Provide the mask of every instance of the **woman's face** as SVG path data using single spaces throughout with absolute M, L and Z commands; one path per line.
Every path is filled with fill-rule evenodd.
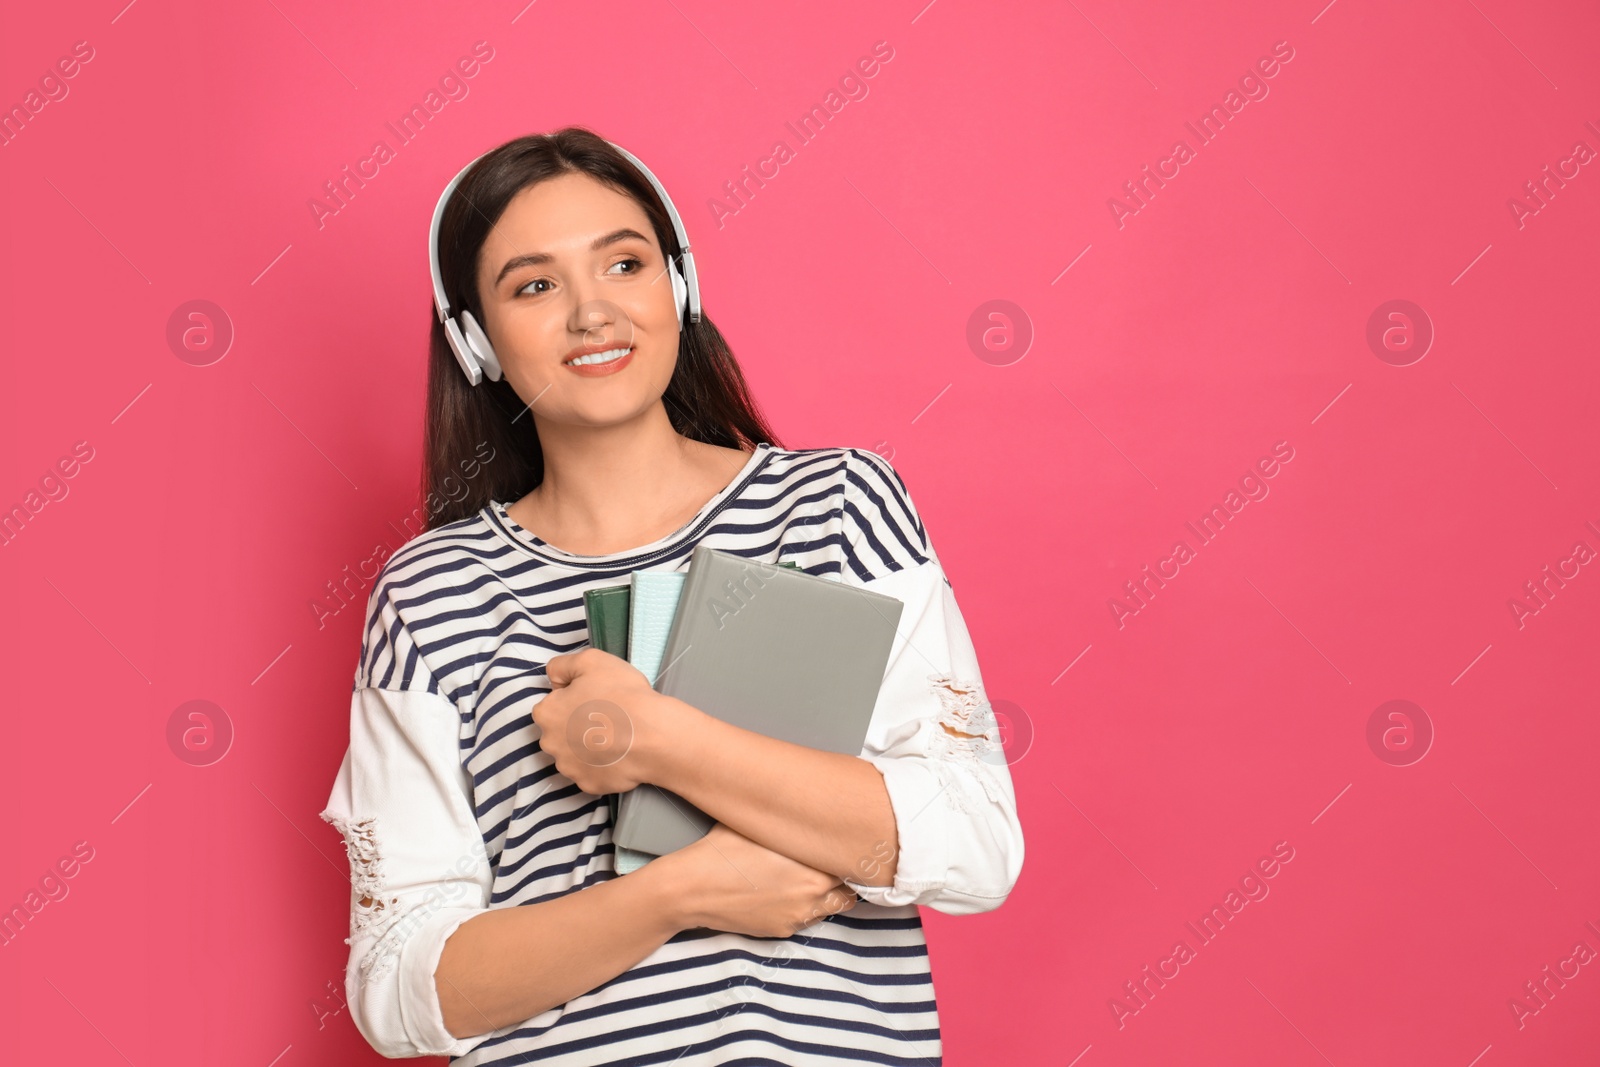
M 631 198 L 582 173 L 570 173 L 521 189 L 491 229 L 479 256 L 477 281 L 484 326 L 498 357 L 503 374 L 536 418 L 550 423 L 601 426 L 629 420 L 659 401 L 671 378 L 677 358 L 679 329 L 665 258 L 644 209 Z M 576 367 L 570 361 L 586 353 L 613 354 L 623 348 L 629 354 L 610 363 Z

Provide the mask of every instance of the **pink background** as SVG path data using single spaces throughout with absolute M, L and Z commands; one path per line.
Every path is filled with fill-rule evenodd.
M 775 14 L 745 3 L 365 5 L 357 11 L 291 0 L 239 5 L 110 2 L 7 13 L 0 103 L 15 105 L 81 40 L 94 55 L 1 151 L 7 344 L 0 507 L 18 506 L 81 440 L 94 454 L 0 551 L 8 702 L 0 906 L 16 906 L 79 841 L 94 855 L 0 952 L 6 1062 L 296 1065 L 377 1062 L 338 1004 L 348 889 L 339 835 L 317 819 L 345 746 L 360 612 L 344 609 L 319 630 L 311 604 L 415 508 L 428 296 L 424 236 L 441 185 L 473 156 L 511 137 L 581 122 L 639 153 L 674 193 L 696 250 L 707 312 L 727 334 L 786 445 L 878 448 L 904 475 L 956 587 L 997 706 L 1005 711 L 1029 853 L 1016 892 L 999 912 L 959 919 L 925 910 L 950 1064 L 1592 1064 L 1600 1034 L 1600 964 L 1567 958 L 1600 950 L 1596 689 L 1600 578 L 1572 552 L 1600 548 L 1593 317 L 1600 167 L 1567 161 L 1577 141 L 1600 150 L 1599 15 L 1578 3 L 1115 4 L 813 3 Z M 467 87 L 320 228 L 308 202 L 371 146 L 479 40 L 494 50 Z M 194 367 L 168 348 L 167 319 L 194 298 L 220 305 L 236 335 L 221 361 Z M 236 731 L 226 757 L 201 768 L 176 759 L 165 732 L 176 707 L 215 701 Z M 1367 742 L 1373 712 L 1395 698 L 1417 704 L 1435 736 L 1422 760 L 1394 766 Z M 1369 318 L 1397 298 L 1415 303 L 1436 334 L 1422 359 L 1399 367 L 1366 340 Z M 894 54 L 811 144 L 784 127 L 817 103 L 881 40 Z M 1188 929 L 1281 841 L 1294 858 L 1205 946 Z M 1282 440 L 1294 455 L 1206 546 L 1187 530 Z M 1281 41 L 1294 54 L 1204 147 L 1188 129 Z M 1107 202 L 1183 138 L 1196 155 L 1119 226 Z M 795 157 L 721 225 L 710 201 L 782 137 Z M 1182 538 L 1197 553 L 1121 626 L 1108 604 Z M 989 300 L 1010 300 L 1031 347 L 969 347 L 968 327 Z M 1184 939 L 1196 955 L 1142 1005 L 1123 989 Z M 1509 605 L 1548 565 L 1570 579 L 1521 624 Z M 1523 189 L 1548 166 L 1579 170 L 1542 205 Z M 1573 974 L 1541 1004 L 1523 988 L 1548 966 Z

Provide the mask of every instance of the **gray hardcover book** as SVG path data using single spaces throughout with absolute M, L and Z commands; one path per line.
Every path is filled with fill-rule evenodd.
M 695 549 L 654 688 L 734 725 L 799 745 L 849 755 L 860 755 L 905 605 L 896 598 L 701 545 Z M 624 847 L 660 856 L 675 851 L 705 836 L 716 821 L 675 794 L 647 782 L 622 795 L 614 840 Z

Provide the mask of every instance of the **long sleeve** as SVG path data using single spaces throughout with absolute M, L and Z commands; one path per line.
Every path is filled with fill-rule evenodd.
M 863 488 L 854 504 L 862 517 L 860 553 L 864 559 L 874 545 L 880 558 L 891 558 L 898 537 L 902 556 L 900 568 L 865 581 L 847 571 L 846 582 L 898 598 L 905 606 L 861 755 L 882 773 L 897 823 L 898 855 L 894 883 L 886 887 L 844 882 L 865 901 L 886 906 L 919 904 L 953 915 L 992 911 L 1004 902 L 1019 876 L 1024 856 L 1024 841 L 1013 786 L 996 721 L 985 693 L 974 646 L 949 582 L 898 475 L 881 459 L 860 452 Z
M 493 1033 L 458 1040 L 444 1026 L 434 975 L 446 940 L 465 921 L 486 910 L 493 881 L 483 842 L 472 812 L 470 782 L 459 760 L 459 716 L 454 704 L 437 692 L 358 687 L 352 692 L 350 742 L 322 817 L 344 834 L 351 870 L 350 950 L 345 979 L 346 1002 L 359 1032 L 383 1056 L 463 1055 Z

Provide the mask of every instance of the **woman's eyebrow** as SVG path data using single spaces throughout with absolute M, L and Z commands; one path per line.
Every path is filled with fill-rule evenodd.
M 550 253 L 533 253 L 516 256 L 506 262 L 495 279 L 495 285 L 499 284 L 507 274 L 522 267 L 543 264 L 552 261 L 553 257 Z M 598 251 L 612 244 L 629 239 L 647 240 L 642 234 L 632 228 L 622 228 L 598 238 L 590 246 L 591 251 Z

